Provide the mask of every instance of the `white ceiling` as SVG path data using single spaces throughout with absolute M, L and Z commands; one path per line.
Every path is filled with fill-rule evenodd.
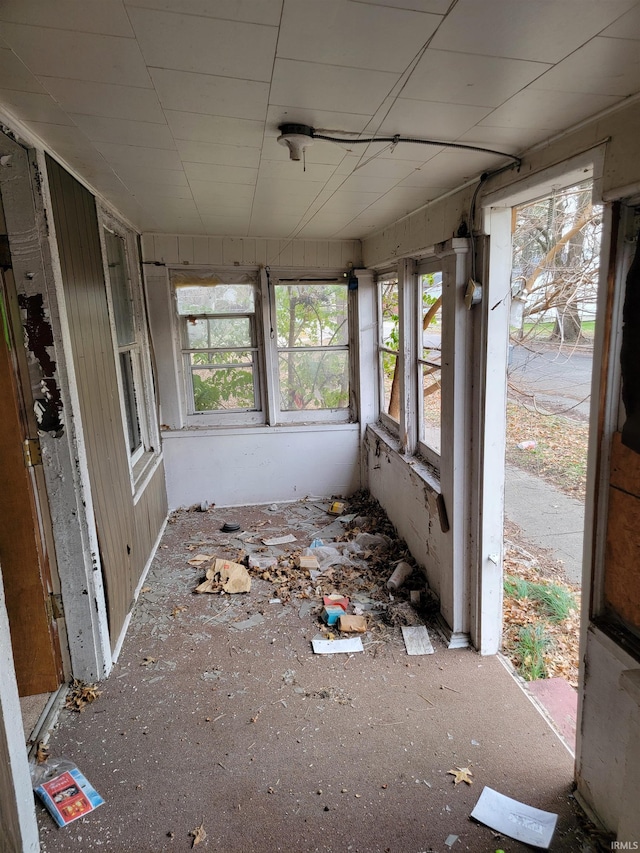
M 0 107 L 19 120 L 141 230 L 240 236 L 360 238 L 486 170 L 505 164 L 505 158 L 453 149 L 403 144 L 339 145 L 318 140 L 306 151 L 306 172 L 277 141 L 278 125 L 284 121 L 308 124 L 328 134 L 399 135 L 484 146 L 515 154 L 640 91 L 640 2 L 634 0 L 33 0 L 0 0 Z

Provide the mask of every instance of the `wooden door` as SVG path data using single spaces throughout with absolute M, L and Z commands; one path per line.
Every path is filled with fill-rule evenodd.
M 21 380 L 24 376 L 24 356 L 21 329 L 16 321 L 15 294 L 10 273 L 5 276 L 0 271 L 0 398 L 2 402 L 2 416 L 0 420 L 0 556 L 19 695 L 24 696 L 57 690 L 63 679 L 61 656 L 54 611 L 50 604 L 52 588 L 43 527 L 47 516 L 39 505 L 36 469 L 31 466 L 39 464 L 35 455 L 36 441 L 30 464 L 25 447 L 26 439 L 36 438 L 35 432 L 29 436 L 32 410 L 25 399 Z

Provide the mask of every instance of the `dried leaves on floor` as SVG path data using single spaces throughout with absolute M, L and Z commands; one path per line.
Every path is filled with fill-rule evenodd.
M 97 684 L 87 683 L 78 679 L 72 679 L 65 703 L 65 708 L 75 711 L 80 712 L 89 704 L 93 703 L 101 694 Z

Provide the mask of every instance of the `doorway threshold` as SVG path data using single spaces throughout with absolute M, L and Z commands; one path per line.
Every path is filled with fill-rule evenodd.
M 52 729 L 56 723 L 60 712 L 64 705 L 69 687 L 63 683 L 56 691 L 28 697 L 22 697 L 20 701 L 25 737 L 29 758 L 31 758 L 37 748 L 39 743 L 47 740 Z

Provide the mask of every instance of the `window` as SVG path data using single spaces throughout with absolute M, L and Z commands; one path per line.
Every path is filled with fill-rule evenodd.
M 348 299 L 347 284 L 328 282 L 278 282 L 274 285 L 275 299 L 278 365 L 279 399 L 280 411 L 289 413 L 305 410 L 336 410 L 349 408 Z
M 419 425 L 419 440 L 439 454 L 441 449 L 441 365 L 442 343 L 442 272 L 418 274 L 421 302 L 421 322 L 420 326 L 421 344 L 421 353 L 418 358 L 421 398 L 421 403 L 418 407 Z
M 113 320 L 118 357 L 118 365 L 122 394 L 122 401 L 130 459 L 133 466 L 149 447 L 143 376 L 141 336 L 138 330 L 131 286 L 125 241 L 123 237 L 105 227 L 104 234 L 107 259 Z
M 400 391 L 398 362 L 399 342 L 399 322 L 398 279 L 396 274 L 378 278 L 379 298 L 379 368 L 381 409 L 383 414 L 388 416 L 397 426 L 399 418 L 400 404 Z
M 256 322 L 256 284 L 247 275 L 240 275 L 238 281 L 223 282 L 215 275 L 199 283 L 176 283 L 177 310 L 181 320 L 182 349 L 188 412 L 192 414 L 207 413 L 248 413 L 261 411 L 258 360 L 258 346 Z

